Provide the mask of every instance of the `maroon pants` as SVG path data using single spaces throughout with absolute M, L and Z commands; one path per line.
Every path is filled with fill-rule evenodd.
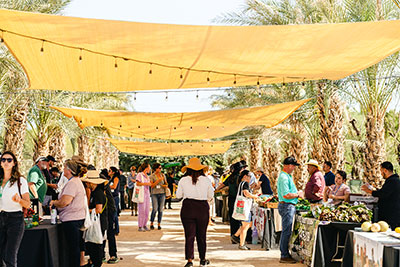
M 200 260 L 205 260 L 206 248 L 206 237 L 207 229 L 209 221 L 209 206 L 207 200 L 184 199 L 180 214 L 182 223 L 184 228 L 185 236 L 185 260 L 194 259 L 194 241 L 196 237 Z

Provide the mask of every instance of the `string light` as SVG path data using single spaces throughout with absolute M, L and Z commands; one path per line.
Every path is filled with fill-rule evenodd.
M 45 40 L 42 40 L 42 45 L 40 51 L 41 52 L 43 53 L 44 51 L 44 44 Z
M 134 94 L 134 100 L 135 102 L 137 98 L 136 97 L 136 91 Z
M 237 81 L 236 80 L 236 73 L 234 76 L 234 80 L 233 84 L 236 85 Z
M 168 101 L 168 92 L 166 92 L 165 101 Z
M 149 75 L 150 74 L 152 74 L 152 63 L 150 63 Z
M 82 49 L 80 49 L 79 61 L 81 62 L 82 60 Z
M 0 43 L 4 43 L 4 39 L 3 34 L 4 36 L 4 31 L 1 31 Z
M 199 98 L 199 91 L 197 91 L 196 96 L 197 101 Z
M 208 72 L 207 81 L 208 86 L 210 83 L 210 79 L 209 75 L 210 77 L 210 72 Z
M 183 77 L 183 70 L 184 69 L 180 68 L 180 78 L 182 81 Z
M 118 67 L 117 61 L 117 57 L 114 57 L 114 66 L 116 70 Z

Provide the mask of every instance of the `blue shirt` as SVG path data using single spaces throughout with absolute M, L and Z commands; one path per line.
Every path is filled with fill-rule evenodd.
M 326 186 L 334 185 L 335 183 L 335 175 L 331 172 L 333 171 L 330 171 L 328 172 L 324 175 L 325 183 Z
M 298 198 L 290 199 L 285 199 L 283 196 L 287 195 L 289 193 L 297 193 L 297 189 L 293 181 L 293 176 L 283 171 L 281 171 L 278 177 L 277 185 L 278 197 L 279 201 L 287 202 L 288 203 L 297 204 L 298 200 Z
M 127 183 L 128 181 L 127 186 L 130 190 L 131 189 L 134 187 L 134 182 L 131 181 L 132 177 L 132 176 L 131 172 L 128 177 L 128 179 Z M 136 174 L 135 177 L 132 178 L 135 180 L 136 180 Z

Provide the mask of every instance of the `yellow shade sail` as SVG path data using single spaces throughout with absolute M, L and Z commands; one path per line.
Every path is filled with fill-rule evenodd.
M 89 126 L 101 126 L 107 128 L 111 134 L 136 138 L 157 139 L 178 139 L 182 140 L 201 139 L 210 139 L 230 135 L 238 131 L 247 126 L 252 126 L 263 125 L 267 127 L 272 127 L 280 123 L 292 114 L 292 113 L 310 99 L 296 101 L 265 106 L 235 109 L 199 112 L 173 113 L 128 112 L 124 111 L 107 111 L 76 108 L 50 107 L 69 117 L 73 117 L 81 128 Z
M 184 88 L 227 87 L 235 85 L 249 85 L 287 82 L 322 79 L 340 79 L 373 65 L 400 49 L 400 20 L 351 23 L 299 25 L 265 26 L 196 26 L 141 23 L 78 18 L 5 10 L 0 10 L 0 33 L 6 45 L 21 64 L 26 72 L 30 83 L 29 89 L 38 89 L 101 92 L 131 91 Z
M 228 150 L 231 145 L 235 140 L 224 141 L 208 142 L 197 142 L 189 143 L 185 142 L 175 143 L 146 142 L 139 142 L 122 140 L 108 139 L 119 151 L 129 153 L 140 155 L 169 157 L 176 156 L 186 156 L 219 154 L 224 153 Z

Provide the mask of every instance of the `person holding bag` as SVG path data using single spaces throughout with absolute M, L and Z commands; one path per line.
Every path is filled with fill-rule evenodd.
M 185 257 L 188 262 L 186 263 L 185 267 L 189 267 L 193 266 L 194 252 L 194 241 L 196 237 L 200 260 L 200 266 L 205 266 L 210 264 L 210 261 L 206 259 L 206 237 L 209 218 L 209 207 L 208 200 L 214 197 L 214 189 L 209 179 L 204 175 L 209 166 L 201 165 L 199 158 L 191 158 L 188 165 L 183 167 L 181 171 L 186 174 L 179 182 L 176 194 L 176 198 L 183 198 L 183 202 L 180 215 L 185 234 Z
M 105 179 L 100 178 L 99 172 L 95 170 L 89 170 L 86 176 L 82 180 L 82 182 L 85 182 L 90 190 L 90 196 L 88 200 L 89 204 L 88 205 L 90 212 L 95 211 L 100 220 L 100 233 L 96 232 L 95 234 L 100 236 L 92 237 L 88 236 L 89 231 L 90 228 L 87 230 L 85 239 L 86 243 L 86 251 L 89 255 L 93 267 L 99 267 L 102 265 L 103 251 L 103 243 L 105 232 L 108 227 L 108 216 L 106 207 L 107 203 L 107 199 L 104 192 L 104 184 L 109 181 Z M 92 227 L 98 227 L 93 225 Z
M 138 169 L 138 173 L 136 179 L 136 186 L 143 186 L 143 190 L 144 192 L 143 197 L 143 201 L 142 203 L 138 203 L 138 231 L 150 231 L 147 227 L 147 223 L 149 218 L 150 200 L 150 191 L 149 187 L 152 185 L 148 176 L 148 174 L 150 171 L 150 166 L 147 162 L 143 162 Z
M 251 178 L 249 170 L 243 170 L 240 174 L 241 183 L 239 184 L 237 196 L 235 204 L 235 209 L 232 217 L 241 221 L 241 226 L 235 234 L 231 236 L 232 240 L 236 243 L 240 243 L 239 244 L 238 248 L 242 250 L 250 250 L 250 248 L 245 245 L 247 230 L 251 227 L 252 221 L 251 207 L 252 203 L 252 199 L 256 199 L 259 198 L 255 195 L 250 193 L 250 187 L 249 183 Z M 242 203 L 238 202 L 242 201 Z
M 5 264 L 6 267 L 12 267 L 17 266 L 17 256 L 20 244 L 22 240 L 24 232 L 24 227 L 23 208 L 29 208 L 31 203 L 29 197 L 28 184 L 26 179 L 22 177 L 19 171 L 17 159 L 13 153 L 8 151 L 1 154 L 0 175 L 1 182 L 0 193 L 0 207 L 1 211 L 0 216 L 0 240 L 1 262 Z
M 166 195 L 166 190 L 168 186 L 165 175 L 161 172 L 162 168 L 161 164 L 157 163 L 153 163 L 153 174 L 150 176 L 151 188 L 152 210 L 150 220 L 150 229 L 154 231 L 154 222 L 157 211 L 158 213 L 158 230 L 161 230 L 161 225 L 162 217 Z

